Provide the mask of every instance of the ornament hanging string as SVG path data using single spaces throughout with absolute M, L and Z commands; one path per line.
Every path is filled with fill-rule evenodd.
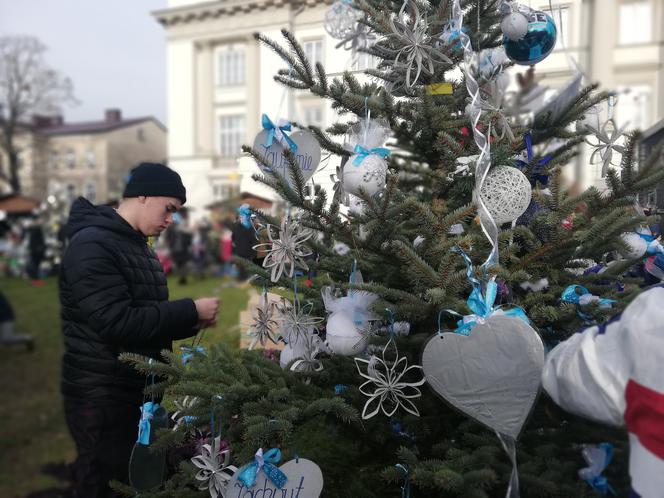
M 496 433 L 500 441 L 512 464 L 512 470 L 507 492 L 506 494 L 506 498 L 519 498 L 520 496 L 516 456 L 516 440 L 510 436 L 504 435 L 496 431 Z
M 480 194 L 481 189 L 489 172 L 491 164 L 490 151 L 490 144 L 487 137 L 490 133 L 490 128 L 485 136 L 478 127 L 482 114 L 481 99 L 479 85 L 472 72 L 474 53 L 469 35 L 463 31 L 463 12 L 460 5 L 460 0 L 454 0 L 452 11 L 452 17 L 459 29 L 459 37 L 464 53 L 464 72 L 466 85 L 471 101 L 469 107 L 471 124 L 474 140 L 480 152 L 477 162 L 475 174 L 475 186 L 473 192 L 473 198 L 479 209 L 480 223 L 483 232 L 493 247 L 483 266 L 485 269 L 499 263 L 498 240 L 498 228 L 495 221 L 489 211 Z
M 410 474 L 408 469 L 404 465 L 400 464 L 396 464 L 395 467 L 403 473 L 404 477 L 404 483 L 402 487 L 402 493 L 401 498 L 411 498 L 410 479 Z

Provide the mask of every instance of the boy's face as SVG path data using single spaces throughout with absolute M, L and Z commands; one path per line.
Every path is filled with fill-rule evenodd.
M 149 197 L 141 196 L 137 198 L 142 205 L 140 211 L 139 224 L 139 230 L 146 236 L 151 236 L 160 234 L 173 223 L 173 214 L 181 208 L 182 204 L 179 199 L 171 197 Z

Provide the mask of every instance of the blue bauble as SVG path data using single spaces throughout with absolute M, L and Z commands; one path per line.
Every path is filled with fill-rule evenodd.
M 529 15 L 529 21 L 527 34 L 521 40 L 510 40 L 505 36 L 503 42 L 506 54 L 513 62 L 523 65 L 532 65 L 538 63 L 548 56 L 555 46 L 557 34 L 557 30 L 553 19 L 546 13 L 539 11 L 532 11 Z

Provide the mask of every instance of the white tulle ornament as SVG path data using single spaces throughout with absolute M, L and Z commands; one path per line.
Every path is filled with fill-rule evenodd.
M 366 203 L 359 197 L 353 195 L 349 195 L 349 213 L 356 215 L 363 215 L 365 211 L 366 207 Z
M 343 177 L 344 187 L 348 192 L 359 196 L 361 188 L 371 196 L 384 189 L 386 182 L 387 165 L 385 161 L 382 157 L 375 155 L 369 155 L 359 160 L 359 165 L 355 166 L 354 164 L 358 159 L 358 155 L 353 155 L 350 159 L 344 169 Z
M 601 128 L 600 117 L 600 111 L 597 106 L 593 106 L 585 111 L 584 116 L 576 122 L 576 130 L 579 132 L 585 132 L 593 130 L 598 130 Z
M 345 140 L 344 148 L 354 153 L 344 165 L 342 175 L 344 192 L 357 196 L 363 191 L 373 196 L 384 188 L 386 183 L 387 165 L 386 158 L 389 154 L 389 150 L 383 147 L 385 142 L 392 132 L 386 120 L 362 119 L 350 128 Z
M 352 6 L 352 2 L 348 0 L 342 0 L 334 3 L 325 14 L 324 19 L 324 28 L 331 37 L 342 40 L 354 31 L 357 23 L 363 16 L 362 12 Z
M 501 25 L 501 30 L 505 37 L 511 40 L 516 41 L 520 40 L 527 34 L 529 21 L 527 17 L 522 12 L 514 11 L 502 18 Z
M 368 344 L 370 321 L 377 319 L 369 310 L 370 306 L 377 300 L 378 296 L 368 292 L 349 289 L 347 296 L 339 297 L 334 296 L 332 287 L 324 287 L 321 292 L 326 311 L 330 314 L 327 321 L 326 330 L 326 342 L 333 353 L 344 356 L 354 356 L 364 351 Z M 362 283 L 362 277 L 360 272 L 356 270 L 351 275 L 351 283 L 358 284 Z
M 526 210 L 530 203 L 532 195 L 531 185 L 527 177 L 516 168 L 507 166 L 497 166 L 490 170 L 480 190 L 480 196 L 497 225 L 513 221 L 519 218 Z
M 629 247 L 629 251 L 621 253 L 625 258 L 632 259 L 636 259 L 640 258 L 644 256 L 647 250 L 648 244 L 644 238 L 633 232 L 623 233 L 621 236 L 622 241 Z

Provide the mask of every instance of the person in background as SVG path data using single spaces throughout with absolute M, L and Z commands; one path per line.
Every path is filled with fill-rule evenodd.
M 186 284 L 188 276 L 191 259 L 191 254 L 193 236 L 186 226 L 183 217 L 176 213 L 174 217 L 174 223 L 166 232 L 166 239 L 174 267 L 174 271 L 178 278 L 178 283 L 182 285 Z
M 19 334 L 15 332 L 15 316 L 12 306 L 2 292 L 0 292 L 0 345 L 4 346 L 25 345 L 30 352 L 34 349 L 34 341 L 33 337 L 27 334 Z
M 542 378 L 543 387 L 556 403 L 569 412 L 608 425 L 625 428 L 629 434 L 630 452 L 630 474 L 632 481 L 631 498 L 661 498 L 664 494 L 664 377 L 661 371 L 664 364 L 664 288 L 658 286 L 644 292 L 631 302 L 623 312 L 602 325 L 591 327 L 572 336 L 555 347 L 547 356 Z
M 143 163 L 133 169 L 117 211 L 109 206 L 94 206 L 84 198 L 77 199 L 72 206 L 67 229 L 69 244 L 62 261 L 59 284 L 64 347 L 61 388 L 64 399 L 65 418 L 78 452 L 74 468 L 76 493 L 79 498 L 106 498 L 115 496 L 108 487 L 109 480 L 127 481 L 130 454 L 136 440 L 146 378 L 130 365 L 119 360 L 118 355 L 127 352 L 158 359 L 161 351 L 172 349 L 172 341 L 192 337 L 201 329 L 215 324 L 219 306 L 218 298 L 169 300 L 167 281 L 157 257 L 148 243 L 148 237 L 158 235 L 173 223 L 173 216 L 186 201 L 186 192 L 178 173 L 161 164 Z
M 238 209 L 238 218 L 232 229 L 232 241 L 233 255 L 235 255 L 249 260 L 254 261 L 256 257 L 256 252 L 254 247 L 257 243 L 257 239 L 254 228 L 251 223 L 251 212 L 248 204 L 242 204 Z M 248 275 L 247 270 L 239 264 L 238 277 L 240 281 L 246 281 Z
M 40 267 L 46 251 L 46 244 L 42 225 L 39 218 L 31 222 L 27 229 L 25 234 L 28 244 L 28 251 L 27 272 L 33 286 L 40 286 L 44 283 L 41 277 Z
M 219 253 L 219 257 L 223 267 L 223 276 L 229 276 L 232 272 L 232 265 L 231 261 L 233 250 L 233 244 L 232 237 L 233 233 L 227 226 L 222 226 L 221 231 Z

